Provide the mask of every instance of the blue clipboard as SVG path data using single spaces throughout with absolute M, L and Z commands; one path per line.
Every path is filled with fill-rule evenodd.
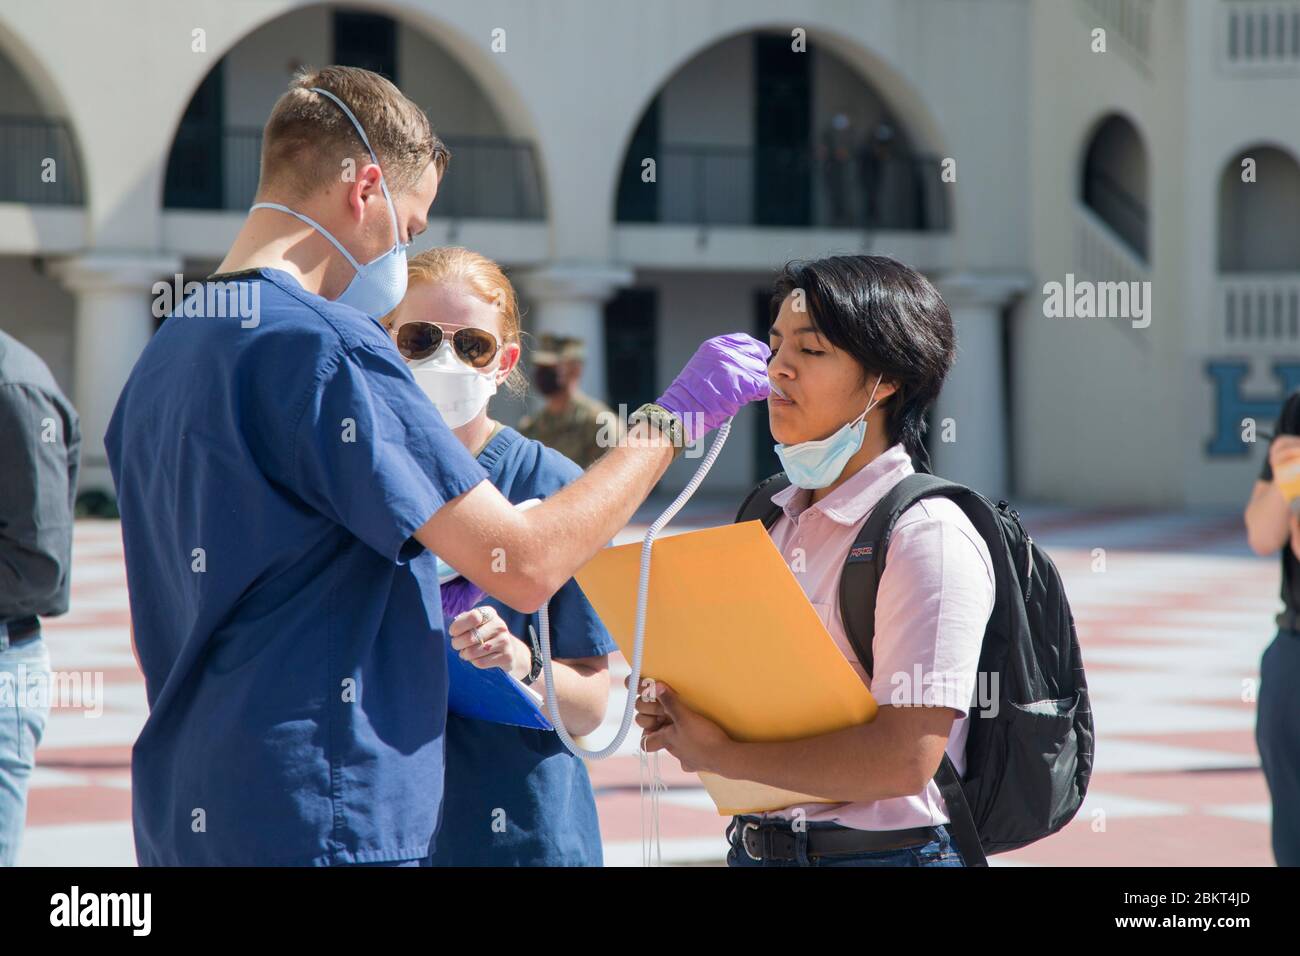
M 509 674 L 497 668 L 483 670 L 461 659 L 447 638 L 446 644 L 449 680 L 448 710 L 458 715 L 498 723 L 550 731 L 554 729 L 548 717 L 519 682 Z M 461 575 L 439 557 L 438 577 L 440 585 L 448 583 Z M 532 498 L 514 505 L 521 511 L 540 504 L 542 499 Z
M 509 674 L 499 668 L 481 669 L 462 659 L 447 640 L 446 644 L 449 679 L 448 710 L 456 715 L 498 723 L 550 731 L 554 729 L 546 715 L 520 683 Z

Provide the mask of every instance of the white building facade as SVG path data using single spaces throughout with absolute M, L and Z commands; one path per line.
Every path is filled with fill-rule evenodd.
M 282 0 L 68 0 L 5 7 L 0 25 L 0 326 L 42 353 L 83 415 L 83 490 L 110 488 L 101 439 L 121 384 L 156 325 L 150 306 L 155 281 L 205 276 L 221 258 L 254 194 L 261 123 L 297 68 L 345 61 L 381 70 L 427 111 L 454 158 L 420 247 L 463 244 L 503 262 L 521 291 L 527 333 L 576 333 L 589 345 L 584 389 L 616 405 L 653 399 L 706 336 L 740 330 L 765 335 L 767 291 L 785 260 L 864 251 L 891 254 L 929 274 L 946 296 L 958 329 L 960 356 L 935 417 L 931 448 L 937 470 L 999 496 L 1121 507 L 1243 502 L 1263 455 L 1264 439 L 1284 393 L 1300 383 L 1300 0 L 660 0 L 649 2 L 398 0 L 341 4 Z M 739 493 L 776 467 L 762 409 L 742 412 L 710 484 Z M 1096 289 L 1114 302 L 1131 289 L 1120 316 L 1081 318 L 1055 315 L 1044 288 Z M 525 408 L 502 397 L 493 414 L 514 422 Z M 695 465 L 676 463 L 664 484 L 680 488 Z

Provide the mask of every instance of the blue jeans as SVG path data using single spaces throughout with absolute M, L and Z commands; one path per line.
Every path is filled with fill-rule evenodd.
M 1261 677 L 1257 705 L 1256 741 L 1272 804 L 1272 848 L 1277 866 L 1300 866 L 1300 698 L 1296 695 L 1300 682 L 1300 633 L 1282 630 L 1262 654 L 1260 667 Z
M 901 849 L 812 858 L 807 856 L 808 832 L 829 829 L 841 829 L 837 824 L 826 822 L 809 822 L 805 824 L 806 832 L 796 833 L 796 853 L 802 858 L 798 861 L 757 861 L 751 858 L 739 841 L 742 827 L 747 822 L 760 822 L 760 818 L 752 816 L 735 816 L 727 831 L 732 846 L 727 857 L 727 865 L 733 867 L 780 867 L 803 866 L 830 867 L 866 867 L 871 866 L 894 867 L 961 867 L 965 865 L 945 827 L 937 826 L 938 838 L 925 845 Z
M 6 632 L 0 629 L 0 866 L 14 866 L 25 823 L 28 785 L 34 764 L 35 751 L 43 735 L 49 712 L 49 685 L 50 659 L 43 637 L 10 648 Z

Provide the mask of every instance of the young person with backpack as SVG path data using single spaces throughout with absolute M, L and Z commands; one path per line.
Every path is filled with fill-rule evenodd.
M 915 471 L 914 460 L 924 462 L 926 417 L 954 360 L 954 333 L 949 311 L 934 287 L 919 273 L 886 256 L 845 256 L 788 265 L 778 277 L 772 303 L 769 416 L 784 471 L 759 485 L 742 505 L 737 520 L 762 519 L 833 639 L 881 706 L 872 722 L 809 738 L 776 742 L 738 742 L 683 703 L 662 681 L 637 705 L 647 751 L 668 750 L 689 771 L 707 771 L 830 800 L 734 818 L 728 828 L 731 866 L 983 866 L 986 853 L 1019 847 L 1063 827 L 1079 808 L 1092 766 L 1092 722 L 1072 619 L 1054 568 L 1021 529 L 1017 513 L 954 484 Z

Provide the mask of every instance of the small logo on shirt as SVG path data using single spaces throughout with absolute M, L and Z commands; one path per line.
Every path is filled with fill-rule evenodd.
M 847 560 L 850 562 L 857 562 L 872 561 L 874 557 L 874 545 L 870 544 L 853 547 L 850 551 Z

